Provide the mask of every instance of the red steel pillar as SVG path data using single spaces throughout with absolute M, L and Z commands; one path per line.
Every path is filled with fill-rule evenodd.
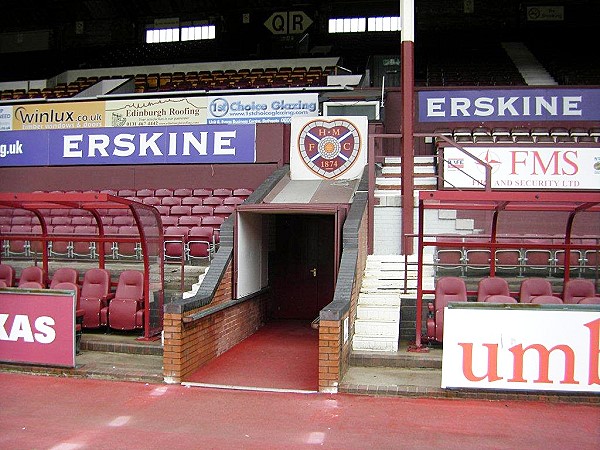
M 414 233 L 414 135 L 414 101 L 413 97 L 414 93 L 414 0 L 400 0 L 401 34 L 401 83 L 402 105 L 402 146 L 401 150 L 402 172 L 402 183 L 401 187 L 402 201 L 402 255 L 413 254 L 413 239 L 406 236 Z

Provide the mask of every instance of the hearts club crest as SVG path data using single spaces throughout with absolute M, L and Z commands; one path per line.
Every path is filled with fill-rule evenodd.
M 315 120 L 306 124 L 299 133 L 298 148 L 301 158 L 307 167 L 318 176 L 327 179 L 334 179 L 346 172 L 356 160 L 360 152 L 361 144 L 361 136 L 355 125 L 351 121 L 337 119 L 333 121 Z

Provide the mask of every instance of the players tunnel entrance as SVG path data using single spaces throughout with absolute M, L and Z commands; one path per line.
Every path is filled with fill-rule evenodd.
M 269 293 L 264 312 L 264 325 L 244 340 L 197 370 L 186 381 L 205 384 L 314 391 L 318 389 L 319 331 L 312 325 L 321 310 L 332 301 L 339 264 L 341 230 L 346 211 L 345 206 L 329 205 L 308 208 L 305 204 L 287 207 L 261 204 L 240 207 L 236 215 L 233 262 L 234 298 L 242 299 L 265 291 Z
M 334 206 L 315 211 L 314 207 L 310 209 L 284 209 L 258 208 L 255 204 L 253 210 L 242 209 L 238 212 L 236 227 L 236 253 L 234 259 L 234 269 L 236 276 L 235 295 L 239 298 L 268 287 L 271 292 L 271 302 L 268 309 L 268 319 L 285 320 L 312 321 L 318 317 L 319 311 L 332 301 L 339 263 L 341 235 L 341 229 L 346 208 Z

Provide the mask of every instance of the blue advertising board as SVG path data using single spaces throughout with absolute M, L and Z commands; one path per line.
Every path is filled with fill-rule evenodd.
M 151 164 L 207 164 L 254 163 L 256 158 L 255 144 L 256 136 L 255 125 L 191 125 L 156 127 L 108 128 L 47 130 L 9 131 L 0 133 L 0 166 L 128 165 Z
M 456 90 L 442 90 L 422 91 L 418 92 L 419 122 L 467 122 L 500 121 L 522 122 L 531 121 L 600 121 L 600 89 L 567 88 L 563 89 L 549 88 L 529 89 L 505 89 L 483 90 L 474 89 Z

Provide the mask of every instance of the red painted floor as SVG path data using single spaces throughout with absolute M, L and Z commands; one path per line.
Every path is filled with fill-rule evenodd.
M 209 384 L 252 387 L 271 389 L 318 390 L 318 330 L 312 329 L 308 321 L 278 321 L 268 323 L 251 336 L 219 357 L 200 368 L 185 381 Z
M 270 393 L 191 388 L 182 386 L 0 373 L 0 449 L 22 449 L 26 448 L 64 450 L 87 449 L 262 449 L 298 449 L 313 446 L 337 449 L 545 449 L 598 449 L 600 442 L 600 408 L 585 405 L 498 401 L 413 399 L 346 395 Z

